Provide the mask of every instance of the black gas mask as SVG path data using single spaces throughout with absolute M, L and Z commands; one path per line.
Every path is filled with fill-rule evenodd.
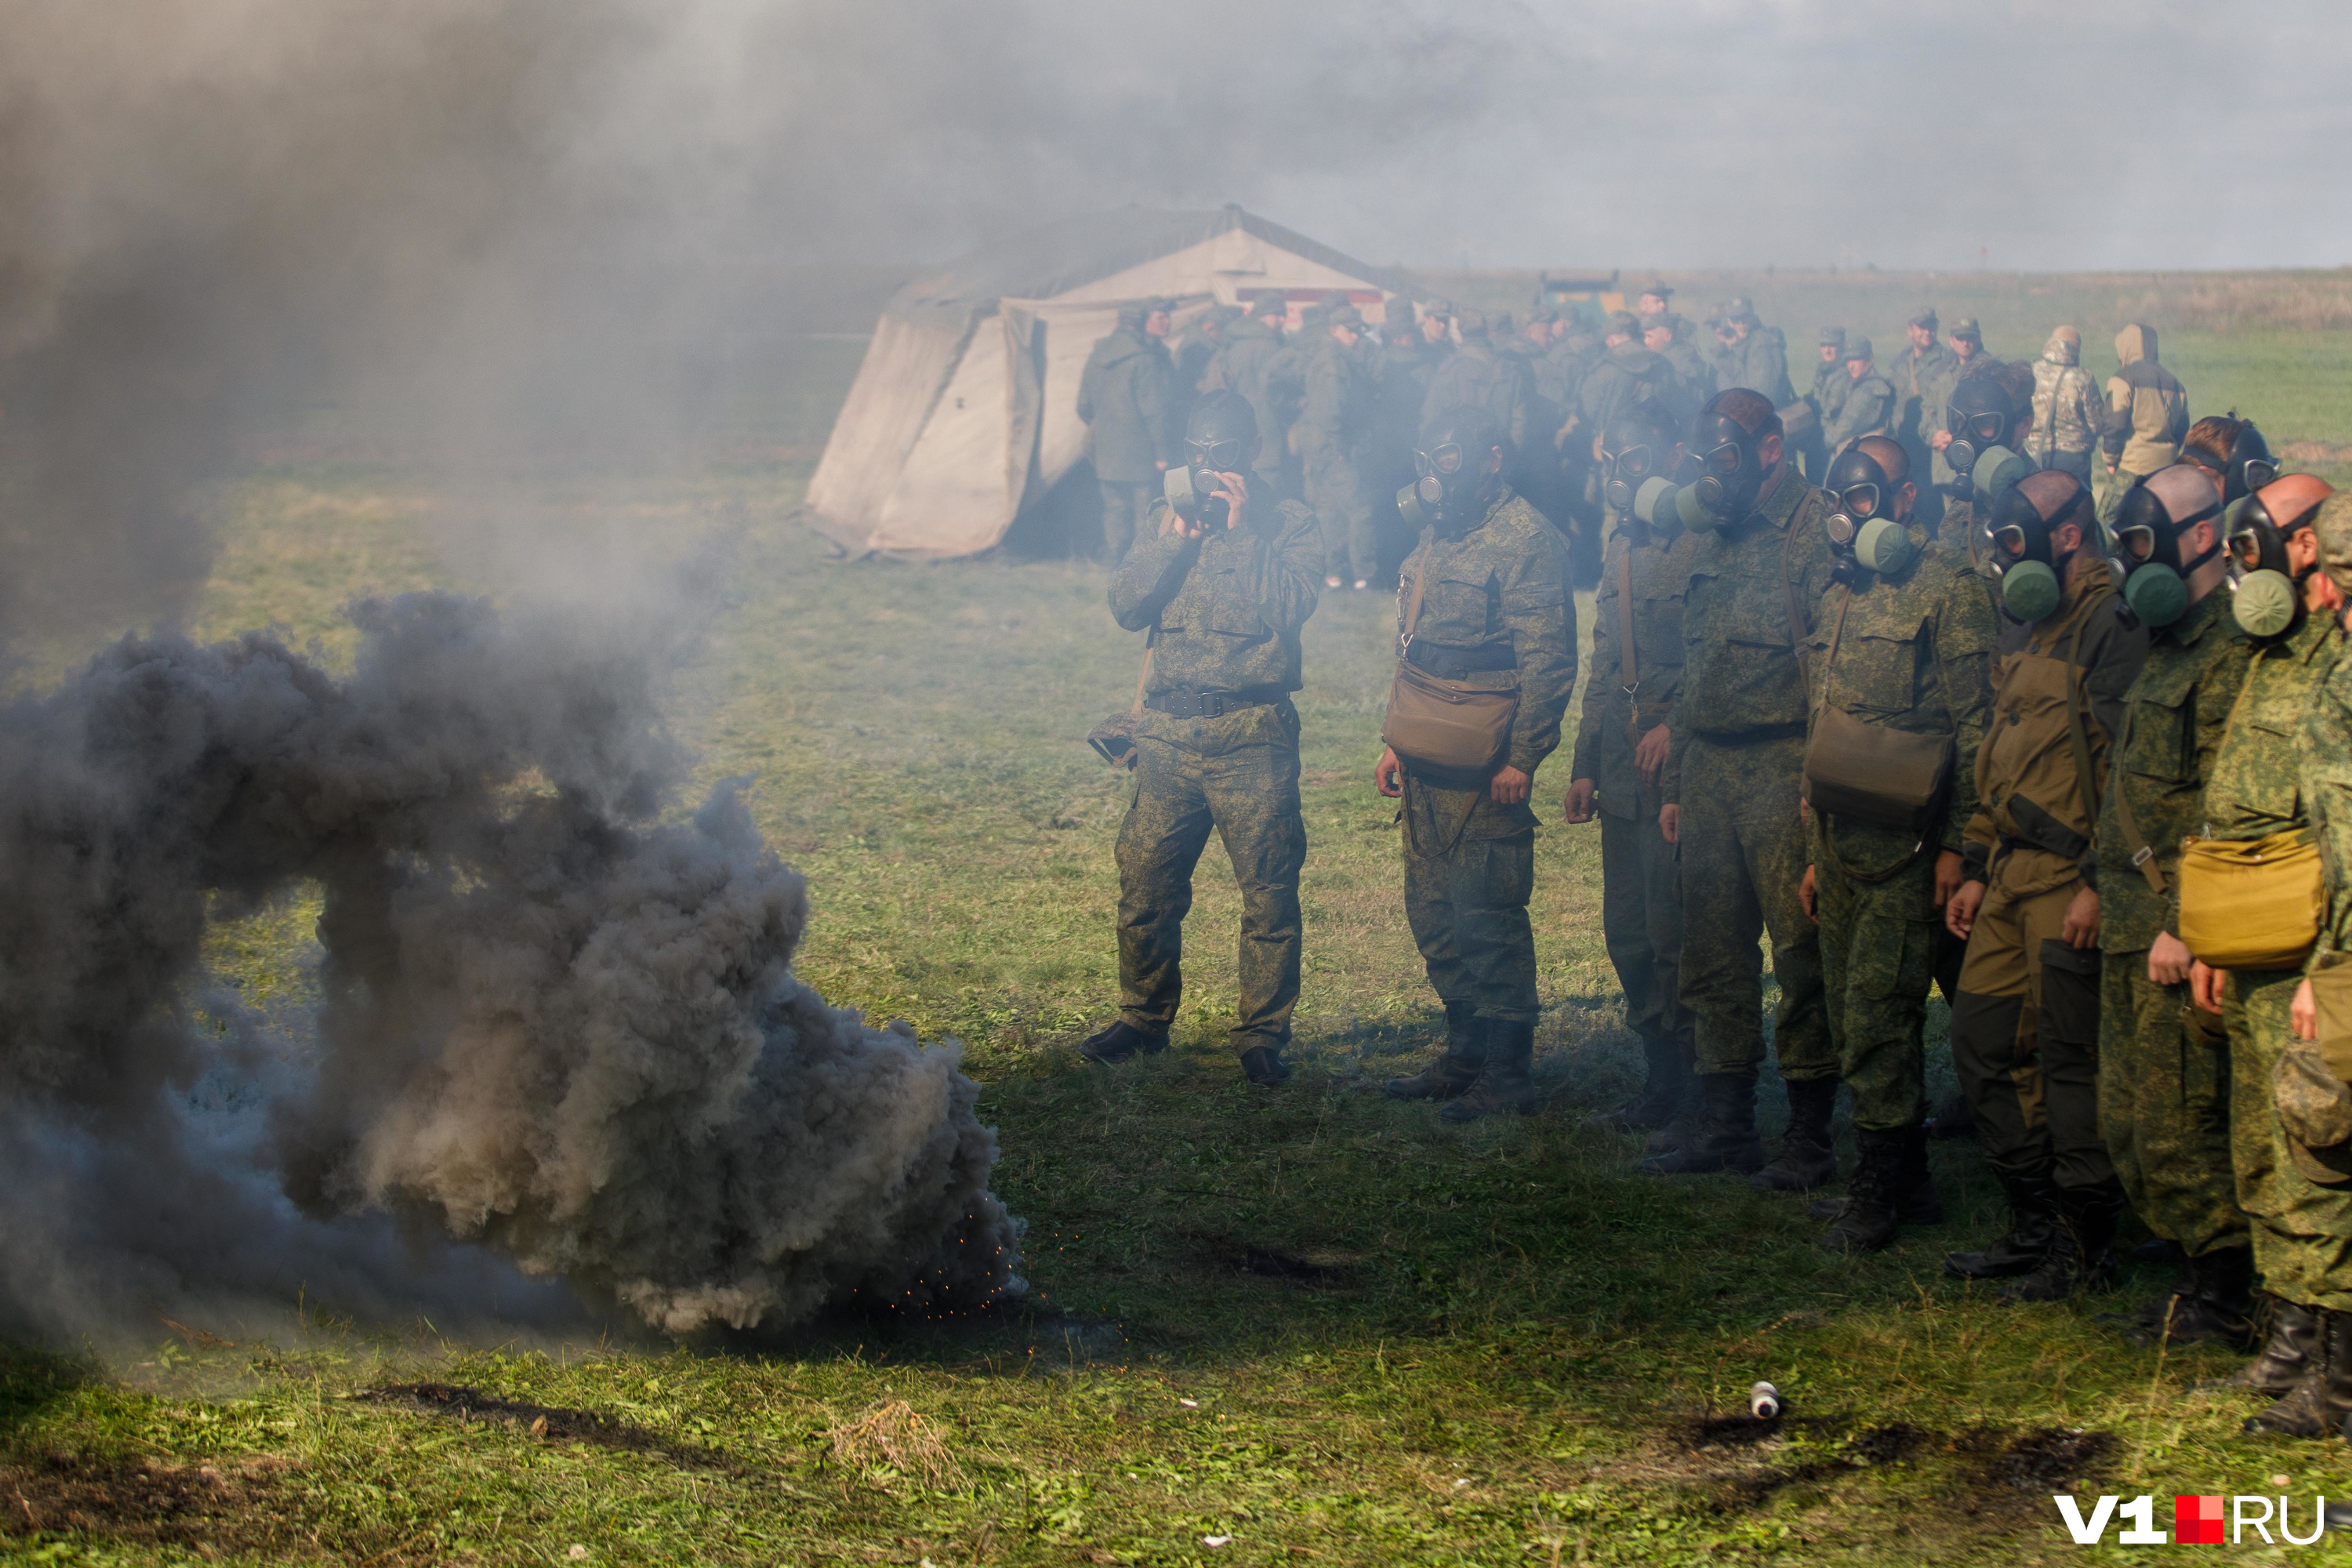
M 1823 524 L 1833 552 L 1833 577 L 1851 586 L 1865 573 L 1888 574 L 1901 572 L 1915 557 L 1917 551 L 1909 532 L 1902 494 L 1908 471 L 1895 472 L 1864 443 L 1857 442 L 1842 452 L 1829 467 L 1824 480 L 1834 508 Z
M 2263 489 L 2278 477 L 2279 470 L 2263 437 L 2251 421 L 2244 421 L 2231 447 L 2224 471 L 2224 505 Z
M 1204 395 L 1195 405 L 1187 421 L 1183 464 L 1168 469 L 1163 486 L 1169 506 L 1184 519 L 1212 531 L 1224 530 L 1230 523 L 1231 505 L 1218 491 L 1223 473 L 1246 474 L 1259 447 L 1255 415 L 1246 399 L 1228 391 Z
M 1696 465 L 1695 499 L 1717 528 L 1727 527 L 1744 520 L 1760 492 L 1765 474 L 1755 437 L 1737 422 L 1719 413 L 1703 413 L 1695 423 L 1686 448 Z
M 1485 410 L 1465 404 L 1444 413 L 1424 428 L 1413 452 L 1417 480 L 1398 494 L 1400 514 L 1414 528 L 1433 526 L 1443 535 L 1457 536 L 1480 523 L 1504 484 L 1496 454 L 1504 439 L 1498 426 Z
M 1612 419 L 1602 432 L 1601 450 L 1604 501 L 1622 518 L 1633 514 L 1635 497 L 1646 480 L 1666 474 L 1675 458 L 1675 442 L 1665 427 L 1634 411 Z
M 2190 558 L 2182 556 L 2182 538 L 2198 523 L 2218 517 L 2222 505 L 2203 471 L 2192 464 L 2179 464 L 2150 476 L 2126 493 L 2116 516 L 2113 531 L 2126 574 L 2123 586 L 2124 608 L 2141 624 L 2158 630 L 2180 619 L 2191 605 L 2187 579 L 2223 548 L 2219 542 Z
M 1951 438 L 1944 451 L 1944 459 L 1956 475 L 1967 478 L 1981 459 L 2012 456 L 2021 444 L 2018 412 L 2007 393 L 1991 375 L 1981 374 L 1963 379 L 1952 393 L 1946 409 L 1947 430 Z
M 2057 528 L 2070 521 L 2078 524 L 2086 535 L 2095 524 L 2089 490 L 2074 477 L 2059 470 L 2046 470 L 2002 492 L 1993 504 L 1988 528 L 1988 573 L 1998 584 L 1998 599 L 2003 614 L 2019 623 L 2039 622 L 2056 611 L 2063 601 L 2064 573 L 2073 552 L 2063 561 L 2055 555 L 2053 538 Z

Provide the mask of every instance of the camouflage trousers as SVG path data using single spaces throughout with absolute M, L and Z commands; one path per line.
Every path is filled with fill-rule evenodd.
M 2071 862 L 2042 849 L 2018 847 L 1999 856 L 1969 941 L 1958 994 L 1952 1003 L 1951 1041 L 1958 1075 L 1976 1117 L 1978 1134 L 1989 1163 L 2003 1177 L 2084 1190 L 2109 1186 L 2116 1177 L 2098 1121 L 2100 952 L 2069 946 L 2061 936 L 2065 912 L 2083 885 Z
M 2274 1100 L 2271 1076 L 2290 1038 L 2289 1010 L 2302 971 L 2233 971 L 2229 979 L 2223 1013 L 2232 1079 L 2230 1098 L 2236 1201 L 2250 1217 L 2255 1267 L 2265 1289 L 2290 1302 L 2335 1310 L 2352 1310 L 2352 1187 L 2315 1184 L 2297 1171 L 2286 1149 Z
M 2148 981 L 2147 950 L 2104 954 L 2100 994 L 2099 1118 L 2108 1152 L 2129 1202 L 2149 1228 L 2195 1257 L 2249 1243 L 2247 1219 L 2235 1202 L 2231 1164 L 2229 1044 L 2219 1022 L 2189 1007 L 2186 985 L 2158 986 Z
M 1645 1040 L 1679 1040 L 1687 1057 L 1691 1047 L 1692 1022 L 1678 993 L 1683 932 L 1677 850 L 1665 841 L 1657 823 L 1658 803 L 1654 791 L 1638 793 L 1635 816 L 1629 819 L 1603 811 L 1601 816 L 1603 888 L 1602 923 L 1606 951 L 1624 994 L 1628 1025 Z
M 1193 871 L 1213 828 L 1224 845 L 1241 895 L 1237 1016 L 1231 1032 L 1236 1051 L 1286 1043 L 1299 986 L 1302 921 L 1297 886 L 1307 846 L 1299 801 L 1298 715 L 1287 700 L 1210 718 L 1181 720 L 1148 709 L 1138 722 L 1136 791 L 1115 845 L 1120 880 L 1118 931 L 1122 1020 L 1152 1034 L 1166 1034 L 1176 1014 L 1181 993 L 1181 924 L 1192 904 Z
M 1857 1130 L 1889 1131 L 1920 1124 L 1926 1116 L 1924 1036 L 1927 993 L 1934 981 L 1939 921 L 1933 907 L 1935 853 L 1931 847 L 1914 852 L 1916 837 L 1869 825 L 1832 824 L 1815 816 L 1812 830 L 1819 948 L 1828 1031 L 1853 1101 L 1853 1121 Z
M 1527 908 L 1532 891 L 1534 815 L 1527 805 L 1496 806 L 1486 789 L 1443 787 L 1408 770 L 1401 811 L 1405 906 L 1408 921 L 1433 986 L 1442 1002 L 1472 1004 L 1481 1018 L 1533 1022 L 1539 1014 L 1532 930 Z
M 1379 549 L 1372 511 L 1357 464 L 1344 453 L 1328 449 L 1310 449 L 1305 459 L 1306 500 L 1322 527 L 1327 574 L 1349 582 L 1376 580 L 1379 564 Z
M 1101 492 L 1105 564 L 1116 566 L 1123 560 L 1161 492 L 1161 487 L 1149 482 L 1121 482 L 1103 480 L 1097 482 Z
M 1818 934 L 1799 897 L 1809 847 L 1799 812 L 1799 781 L 1805 745 L 1801 736 L 1722 745 L 1696 737 L 1680 741 L 1680 891 L 1685 921 L 1680 996 L 1693 1016 L 1700 1074 L 1754 1074 L 1764 1058 L 1759 936 L 1769 933 L 1780 994 L 1772 1035 L 1780 1072 L 1789 1081 L 1835 1077 L 1839 1063 L 1826 1019 Z

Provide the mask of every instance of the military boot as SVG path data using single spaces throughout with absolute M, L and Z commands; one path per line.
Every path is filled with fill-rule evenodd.
M 1973 1106 L 1965 1094 L 1956 1093 L 1929 1120 L 1927 1125 L 1931 1137 L 1939 1140 L 1968 1139 L 1978 1135 Z
M 2251 1349 L 2256 1339 L 2251 1247 L 2236 1246 L 2189 1258 L 2171 1289 L 2142 1310 L 2126 1336 L 2144 1344 L 2210 1341 Z
M 1832 1077 L 1788 1083 L 1790 1119 L 1779 1153 L 1751 1178 L 1750 1185 L 1759 1191 L 1809 1191 L 1835 1179 L 1836 1168 L 1830 1128 L 1841 1079 Z
M 1643 1131 L 1664 1128 L 1682 1108 L 1692 1071 L 1684 1043 L 1671 1038 L 1644 1037 L 1646 1074 L 1643 1090 L 1621 1106 L 1588 1119 L 1586 1127 L 1612 1131 Z
M 1706 1100 L 1702 1079 L 1694 1068 L 1684 1078 L 1681 1095 L 1669 1119 L 1644 1141 L 1644 1154 L 1661 1154 L 1678 1150 L 1697 1136 L 1705 1115 Z M 1685 1040 L 1683 1047 L 1685 1061 L 1692 1060 L 1692 1046 Z
M 1157 1053 L 1167 1048 L 1168 1039 L 1165 1034 L 1154 1035 L 1130 1026 L 1121 1018 L 1085 1039 L 1078 1047 L 1081 1056 L 1099 1065 L 1118 1065 L 1131 1059 L 1137 1055 Z
M 2038 1267 L 2052 1244 L 2055 1232 L 2054 1221 L 2055 1188 L 2046 1176 L 2026 1177 L 2005 1175 L 2000 1178 L 2010 1210 L 2010 1230 L 1979 1251 L 1952 1253 L 1944 1259 L 1943 1272 L 1949 1277 L 1964 1279 L 2011 1278 L 2031 1272 Z
M 2109 1185 L 2097 1188 L 2057 1191 L 2051 1243 L 2040 1263 L 2004 1289 L 1998 1300 L 2003 1305 L 2062 1300 L 2088 1289 L 2103 1289 L 2112 1282 L 2114 1270 L 2113 1240 L 2125 1202 L 2119 1186 Z
M 2251 1362 L 2228 1377 L 2201 1384 L 2202 1387 L 2263 1393 L 2277 1396 L 2290 1394 L 2321 1359 L 2321 1310 L 2267 1295 L 2269 1331 L 2263 1348 Z
M 1384 1090 L 1391 1098 L 1449 1100 L 1467 1091 L 1478 1078 L 1486 1052 L 1486 1025 L 1476 1017 L 1475 1002 L 1445 1002 L 1446 1042 L 1443 1053 L 1415 1076 L 1388 1079 Z
M 2245 1434 L 2319 1437 L 2336 1434 L 2352 1413 L 2352 1314 L 2317 1309 L 2318 1352 L 2294 1388 L 2273 1405 L 2245 1421 Z
M 1532 1117 L 1538 1108 L 1530 1076 L 1535 1025 L 1533 1020 L 1489 1020 L 1486 1024 L 1486 1045 L 1484 1063 L 1475 1083 L 1465 1093 L 1442 1108 L 1440 1119 L 1457 1125 L 1503 1112 Z
M 1858 1159 L 1843 1207 L 1818 1242 L 1822 1249 L 1848 1255 L 1883 1250 L 1895 1239 L 1901 1224 L 1898 1203 L 1906 1173 L 1909 1142 L 1916 1139 L 1924 1150 L 1925 1128 L 1857 1131 Z
M 1746 1073 L 1700 1074 L 1698 1079 L 1705 1103 L 1702 1117 L 1691 1137 L 1678 1148 L 1643 1161 L 1639 1169 L 1645 1174 L 1666 1175 L 1728 1171 L 1750 1173 L 1762 1166 L 1765 1157 L 1755 1130 L 1755 1078 Z
M 1906 1157 L 1895 1191 L 1895 1212 L 1902 1224 L 1921 1226 L 1938 1226 L 1945 1222 L 1945 1209 L 1927 1165 L 1925 1138 L 1915 1144 L 1906 1144 Z M 1816 1201 L 1808 1207 L 1812 1217 L 1827 1222 L 1838 1219 L 1844 1214 L 1849 1200 L 1843 1196 Z

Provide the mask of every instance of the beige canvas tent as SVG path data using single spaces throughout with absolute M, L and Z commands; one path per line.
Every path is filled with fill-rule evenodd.
M 978 251 L 903 288 L 887 307 L 806 494 L 809 523 L 849 550 L 947 558 L 985 551 L 1087 455 L 1087 429 L 1074 410 L 1080 374 L 1095 342 L 1113 330 L 1120 304 L 1161 296 L 1182 301 L 1181 318 L 1217 303 L 1253 302 L 1273 293 L 1288 300 L 1292 314 L 1327 291 L 1344 291 L 1375 321 L 1397 284 L 1386 274 L 1234 206 L 1215 211 L 1174 213 L 1132 209 L 1052 225 Z

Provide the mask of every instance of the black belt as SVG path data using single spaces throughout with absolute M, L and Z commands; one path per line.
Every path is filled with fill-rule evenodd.
M 1465 647 L 1431 643 L 1416 637 L 1408 644 L 1403 653 L 1407 662 L 1444 679 L 1458 679 L 1470 673 L 1512 669 L 1517 668 L 1516 651 L 1509 644 L 1494 644 Z
M 1278 685 L 1264 685 L 1251 688 L 1227 691 L 1174 688 L 1153 692 L 1145 699 L 1145 707 L 1181 719 L 1213 718 L 1244 708 L 1269 705 L 1282 700 L 1288 693 Z

